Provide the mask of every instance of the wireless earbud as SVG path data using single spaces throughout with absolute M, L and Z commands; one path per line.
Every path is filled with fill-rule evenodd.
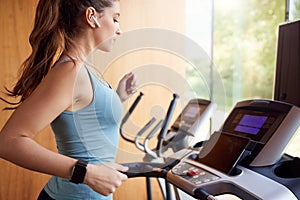
M 91 18 L 100 29 L 101 26 L 94 16 L 91 16 Z

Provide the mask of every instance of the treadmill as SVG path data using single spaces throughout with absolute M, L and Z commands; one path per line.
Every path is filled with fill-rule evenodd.
M 295 200 L 300 198 L 300 165 L 299 158 L 295 158 L 284 154 L 284 149 L 295 133 L 300 124 L 300 108 L 290 104 L 277 101 L 263 99 L 239 101 L 233 109 L 225 121 L 221 129 L 213 133 L 209 140 L 205 141 L 201 147 L 183 149 L 168 158 L 165 163 L 130 163 L 126 164 L 129 168 L 127 174 L 129 178 L 141 176 L 163 178 L 180 190 L 197 199 L 215 199 L 214 196 L 225 194 L 232 194 L 242 199 L 253 200 L 267 199 L 278 200 L 284 199 Z

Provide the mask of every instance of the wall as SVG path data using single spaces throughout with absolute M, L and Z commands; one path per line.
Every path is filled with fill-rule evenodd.
M 1 40 L 0 55 L 0 88 L 2 92 L 4 91 L 3 86 L 10 87 L 16 79 L 16 72 L 22 61 L 26 59 L 30 51 L 30 46 L 28 40 L 29 35 L 32 27 L 34 15 L 34 11 L 37 0 L 23 1 L 12 0 L 10 1 L 1 0 L 0 15 L 0 36 Z M 16 166 L 3 160 L 0 160 L 0 200 L 25 199 L 34 199 L 48 179 L 48 176 L 27 170 Z M 47 128 L 36 140 L 48 148 L 53 149 L 53 151 L 55 146 L 51 131 Z M 0 127 L 1 129 L 12 112 L 0 110 Z M 6 105 L 2 102 L 0 102 L 0 109 L 4 108 Z
M 0 79 L 1 91 L 4 91 L 3 86 L 11 87 L 16 79 L 18 69 L 20 65 L 30 53 L 30 46 L 28 40 L 32 27 L 37 0 L 28 0 L 24 1 L 16 0 L 0 0 L 1 5 L 0 10 L 0 36 L 1 40 L 0 57 Z M 184 20 L 180 20 L 184 15 L 184 0 L 180 0 L 176 1 L 172 0 L 121 0 L 121 24 L 124 32 L 144 28 L 162 28 L 180 32 L 184 31 Z M 25 199 L 36 199 L 39 192 L 49 178 L 49 176 L 23 169 L 3 160 L 0 160 L 0 200 Z M 113 63 L 104 73 L 105 78 L 115 86 L 122 74 L 130 70 L 134 70 L 139 66 L 146 64 L 158 64 L 171 67 L 180 74 L 185 72 L 182 66 L 182 60 L 173 55 L 160 51 L 143 50 L 124 56 Z M 163 115 L 171 99 L 171 91 L 163 87 L 153 85 L 144 85 L 142 89 L 148 95 L 143 106 L 147 107 L 151 110 L 146 111 L 147 115 L 143 115 L 143 112 L 138 112 L 134 118 L 140 127 L 148 119 L 152 111 L 153 105 L 159 106 L 158 112 Z M 144 178 L 138 178 L 129 180 L 116 191 L 114 199 L 146 199 L 146 194 Z M 143 158 L 144 154 L 136 150 L 134 146 L 120 139 L 120 149 L 117 161 L 121 163 L 139 161 Z M 54 151 L 56 151 L 54 138 L 49 126 L 36 140 L 42 145 Z M 11 113 L 10 111 L 0 111 L 0 127 L 1 129 Z M 153 199 L 163 199 L 154 179 Z M 135 96 L 123 105 L 125 110 L 132 102 Z M 7 105 L 0 101 L 0 110 Z M 153 72 L 152 76 L 156 76 L 158 72 Z M 165 79 L 166 75 L 162 75 L 161 79 Z M 150 144 L 155 146 L 155 140 Z M 175 110 L 177 114 L 180 108 Z

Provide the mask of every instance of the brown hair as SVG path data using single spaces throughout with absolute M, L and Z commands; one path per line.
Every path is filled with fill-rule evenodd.
M 76 48 L 76 44 L 74 38 L 79 34 L 82 29 L 81 17 L 84 15 L 85 11 L 88 7 L 94 7 L 99 14 L 107 7 L 111 7 L 116 0 L 40 0 L 36 9 L 34 27 L 30 35 L 29 40 L 32 50 L 31 54 L 22 64 L 19 72 L 20 76 L 12 90 L 5 88 L 8 96 L 16 98 L 21 97 L 16 103 L 11 102 L 1 98 L 0 99 L 15 107 L 7 107 L 4 109 L 15 109 L 32 93 L 53 66 L 64 53 L 71 58 L 67 53 L 69 49 Z

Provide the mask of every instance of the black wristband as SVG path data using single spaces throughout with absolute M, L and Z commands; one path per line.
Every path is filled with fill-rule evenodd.
M 86 169 L 88 162 L 87 162 L 83 160 L 78 160 L 74 167 L 73 168 L 71 176 L 71 180 L 70 181 L 77 184 L 82 183 L 83 183 L 86 173 L 87 169 Z

